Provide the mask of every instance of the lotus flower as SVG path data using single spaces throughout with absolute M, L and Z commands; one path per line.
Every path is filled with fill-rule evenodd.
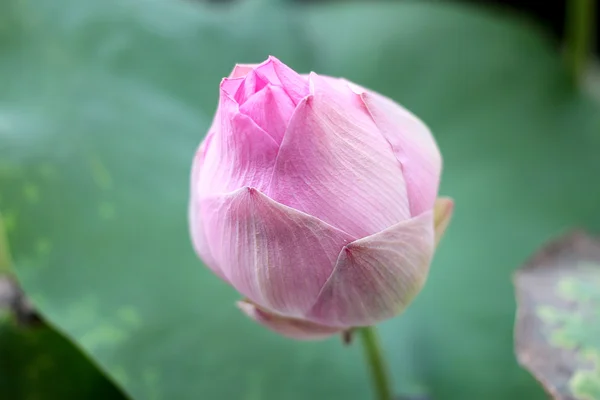
M 437 241 L 448 223 L 454 203 L 448 198 L 437 199 L 442 164 L 439 150 L 428 128 L 415 116 L 388 98 L 343 79 L 310 74 L 300 75 L 275 58 L 271 57 L 260 65 L 237 65 L 229 77 L 222 80 L 218 108 L 211 127 L 196 153 L 192 168 L 189 222 L 195 250 L 208 267 L 244 297 L 239 306 L 249 317 L 283 335 L 298 339 L 319 339 L 357 327 L 368 326 L 397 315 L 405 309 L 424 285 Z

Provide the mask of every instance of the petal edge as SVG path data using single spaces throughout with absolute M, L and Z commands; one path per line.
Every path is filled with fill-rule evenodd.
M 231 193 L 202 199 L 202 209 L 208 235 L 208 241 L 214 257 L 231 284 L 241 293 L 262 308 L 287 317 L 302 317 L 312 305 L 334 267 L 339 251 L 354 238 L 316 218 L 278 203 L 254 188 L 245 187 Z
M 373 120 L 391 146 L 397 159 L 400 163 L 406 183 L 411 215 L 416 216 L 433 208 L 437 196 L 442 166 L 442 158 L 436 142 L 428 127 L 416 116 L 392 100 L 382 95 L 369 91 L 365 91 L 360 95 Z
M 409 220 L 401 222 L 381 232 L 353 242 L 346 246 L 340 254 L 334 270 L 321 292 L 317 301 L 307 317 L 313 322 L 348 327 L 371 325 L 397 315 L 406 308 L 425 283 L 434 249 L 433 212 L 429 211 Z
M 210 131 L 197 150 L 192 165 L 190 189 L 191 191 L 188 206 L 188 219 L 189 229 L 193 247 L 196 253 L 209 269 L 222 279 L 227 281 L 227 279 L 221 270 L 213 256 L 207 241 L 206 233 L 203 220 L 202 220 L 198 190 L 198 186 L 201 172 L 203 165 L 207 147 L 209 146 L 214 133 Z
M 251 302 L 245 301 L 240 301 L 236 304 L 240 310 L 250 318 L 269 329 L 286 337 L 298 340 L 321 340 L 333 335 L 341 332 L 344 328 L 329 327 L 298 319 L 287 318 L 271 314 L 261 309 Z

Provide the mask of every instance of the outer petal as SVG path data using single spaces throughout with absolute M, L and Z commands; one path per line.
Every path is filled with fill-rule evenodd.
M 303 98 L 309 94 L 309 85 L 307 79 L 293 70 L 276 58 L 270 55 L 267 60 L 256 68 L 256 74 L 266 79 L 270 83 L 276 85 L 281 86 L 292 100 L 296 106 Z
M 197 195 L 203 197 L 218 193 L 227 193 L 245 186 L 251 186 L 261 189 L 266 188 L 270 182 L 279 145 L 249 117 L 239 112 L 238 104 L 222 89 L 220 102 L 213 126 L 214 136 L 206 150 L 206 154 L 197 189 Z
M 199 148 L 193 162 L 191 178 L 191 194 L 189 203 L 188 214 L 190 231 L 193 245 L 196 252 L 208 267 L 217 275 L 223 279 L 227 280 L 214 258 L 208 244 L 204 227 L 204 223 L 201 216 L 200 200 L 197 192 L 198 183 L 204 160 L 207 147 L 213 136 L 213 132 L 209 132 L 206 139 Z
M 254 188 L 243 188 L 227 195 L 203 199 L 202 204 L 203 215 L 206 225 L 207 235 L 212 254 L 233 286 L 253 302 L 266 309 L 288 317 L 299 317 L 311 307 L 332 270 L 341 249 L 354 238 L 313 217 L 277 203 Z
M 444 234 L 450 222 L 453 212 L 454 206 L 454 202 L 451 198 L 445 197 L 441 197 L 436 200 L 434 208 L 434 218 L 435 240 L 436 246 L 437 246 Z
M 360 102 L 360 98 L 348 88 L 345 94 L 332 89 L 323 78 L 311 73 L 314 95 L 305 98 L 298 106 L 292 117 L 278 155 L 269 192 L 270 197 L 281 203 L 310 214 L 356 237 L 368 236 L 410 217 L 406 188 L 399 165 L 388 143 L 381 134 Z
M 356 241 L 346 246 L 340 254 L 334 271 L 322 290 L 316 303 L 307 318 L 316 323 L 324 323 L 336 326 L 367 326 L 399 314 L 411 301 L 420 290 L 426 279 L 434 247 L 433 212 L 429 211 L 409 220 L 397 224 L 379 233 Z
M 299 340 L 319 340 L 341 332 L 343 328 L 330 327 L 313 323 L 298 319 L 281 317 L 262 310 L 253 303 L 246 301 L 240 301 L 237 304 L 241 311 L 257 322 L 278 333 L 287 337 Z
M 365 104 L 382 133 L 391 145 L 397 158 L 401 164 L 408 191 L 411 215 L 415 216 L 425 211 L 432 209 L 437 195 L 442 165 L 441 156 L 437 145 L 428 128 L 415 116 L 388 98 L 372 92 L 367 91 L 361 94 Z
M 272 137 L 277 144 L 280 144 L 282 140 L 289 121 L 294 111 L 295 106 L 291 99 L 281 87 L 268 85 L 248 99 L 240 108 L 241 112 L 249 117 L 266 132 Z

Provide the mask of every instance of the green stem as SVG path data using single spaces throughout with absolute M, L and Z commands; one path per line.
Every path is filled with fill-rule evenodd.
M 365 327 L 359 329 L 367 363 L 368 363 L 374 387 L 377 394 L 377 400 L 393 400 L 391 384 L 386 364 L 384 359 L 382 350 L 375 327 Z
M 592 35 L 594 31 L 595 7 L 596 0 L 568 0 L 567 21 L 566 20 L 567 61 L 568 67 L 574 81 L 579 82 L 586 66 L 591 46 Z

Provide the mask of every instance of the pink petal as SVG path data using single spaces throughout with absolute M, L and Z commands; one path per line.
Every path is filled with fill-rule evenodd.
M 380 130 L 391 145 L 398 160 L 401 164 L 408 191 L 411 215 L 415 216 L 425 211 L 432 209 L 438 192 L 442 163 L 440 152 L 434 139 L 426 125 L 411 113 L 388 98 L 372 92 L 367 91 L 361 94 L 366 106 Z
M 454 202 L 451 198 L 445 197 L 441 197 L 436 200 L 434 208 L 434 218 L 435 240 L 436 246 L 440 241 L 444 234 L 450 222 L 453 212 L 454 206 Z
M 224 78 L 221 82 L 220 87 L 221 91 L 222 91 L 226 92 L 229 96 L 233 98 L 241 85 L 244 81 L 244 78 L 240 77 L 236 78 Z
M 334 271 L 322 290 L 314 307 L 306 317 L 313 322 L 337 326 L 367 326 L 392 317 L 400 313 L 411 301 L 420 290 L 426 279 L 434 248 L 433 213 L 429 211 L 409 220 L 401 222 L 379 233 L 350 243 L 341 252 Z
M 303 98 L 309 94 L 309 86 L 306 78 L 302 76 L 273 56 L 269 56 L 268 60 L 258 66 L 255 71 L 260 76 L 269 81 L 270 84 L 281 86 L 292 100 L 296 106 Z
M 271 314 L 259 308 L 253 303 L 246 301 L 241 301 L 236 304 L 248 317 L 265 326 L 273 331 L 290 338 L 300 340 L 320 340 L 341 332 L 343 328 L 330 327 L 312 323 L 298 319 L 287 318 Z
M 217 193 L 227 193 L 245 186 L 251 186 L 261 189 L 266 189 L 270 181 L 279 145 L 249 117 L 239 112 L 238 104 L 222 89 L 219 107 L 212 128 L 215 134 L 207 148 L 202 172 L 200 176 L 197 190 L 202 197 Z
M 188 212 L 189 224 L 193 246 L 196 252 L 207 266 L 217 275 L 227 282 L 227 279 L 214 259 L 211 252 L 206 238 L 206 234 L 203 221 L 201 215 L 200 203 L 197 191 L 200 173 L 203 165 L 206 149 L 213 135 L 213 132 L 209 132 L 206 138 L 199 148 L 193 162 L 191 178 L 191 193 Z
M 354 238 L 315 218 L 277 203 L 254 188 L 243 188 L 230 194 L 208 198 L 202 200 L 202 211 L 206 226 L 208 241 L 214 257 L 233 286 L 240 292 L 261 307 L 288 317 L 299 317 L 310 308 L 331 272 L 341 249 Z
M 281 87 L 268 85 L 259 92 L 254 95 L 240 107 L 240 111 L 251 118 L 280 145 L 289 121 L 294 111 L 295 106 L 289 97 Z
M 245 77 L 247 74 L 258 66 L 258 64 L 236 64 L 229 76 L 229 78 L 234 78 Z
M 250 71 L 245 77 L 243 81 L 236 92 L 234 98 L 238 104 L 242 105 L 253 95 L 258 92 L 266 86 L 269 82 L 254 71 Z
M 268 195 L 276 201 L 314 216 L 355 237 L 362 237 L 371 235 L 410 217 L 407 194 L 400 166 L 391 149 L 389 144 L 381 134 L 364 108 L 359 97 L 348 88 L 345 93 L 334 90 L 321 78 L 313 73 L 310 78 L 315 92 L 300 103 L 291 119 L 280 149 Z

